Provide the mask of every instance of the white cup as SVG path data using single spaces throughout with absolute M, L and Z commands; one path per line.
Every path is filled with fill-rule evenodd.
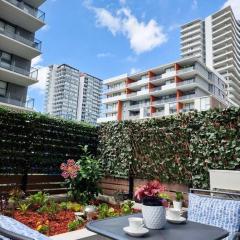
M 179 219 L 180 217 L 180 213 L 182 213 L 178 210 L 172 208 L 168 208 L 170 209 L 167 209 L 167 217 L 171 219 Z
M 133 217 L 129 218 L 128 217 L 129 225 L 129 226 L 131 229 L 136 231 L 142 228 L 143 228 L 144 223 L 143 222 L 143 218 Z

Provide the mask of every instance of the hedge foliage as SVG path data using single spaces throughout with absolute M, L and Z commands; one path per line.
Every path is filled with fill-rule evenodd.
M 181 114 L 159 119 L 151 119 L 140 121 L 109 122 L 102 125 L 99 134 L 99 141 L 100 159 L 107 175 L 120 176 L 125 177 L 130 175 L 135 177 L 151 179 L 157 178 L 164 182 L 177 183 L 181 183 L 196 187 L 207 188 L 209 183 L 208 169 L 236 169 L 240 167 L 240 108 L 230 108 L 225 110 L 213 110 L 202 112 L 193 112 L 186 114 Z
M 55 118 L 51 118 L 45 115 L 33 112 L 18 112 L 4 108 L 0 108 L 0 173 L 55 173 L 59 172 L 60 163 L 70 158 L 77 160 L 81 157 L 82 151 L 79 145 L 88 145 L 92 154 L 96 154 L 97 142 L 97 136 L 96 127 L 71 121 L 67 121 Z

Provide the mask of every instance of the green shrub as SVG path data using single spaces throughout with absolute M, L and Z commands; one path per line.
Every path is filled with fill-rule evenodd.
M 99 132 L 99 156 L 105 175 L 128 178 L 129 176 L 137 178 L 153 179 L 157 179 L 163 182 L 176 183 L 180 183 L 199 188 L 209 188 L 209 169 L 226 169 L 230 170 L 240 168 L 240 108 L 230 108 L 222 110 L 212 110 L 200 112 L 193 112 L 185 114 L 180 114 L 167 117 L 136 121 L 109 122 L 101 125 Z
M 44 206 L 48 203 L 49 195 L 45 193 L 41 192 L 38 192 L 38 193 L 31 195 L 28 197 L 28 201 L 32 208 L 33 207 L 34 209 L 38 209 Z
M 83 221 L 81 220 L 75 220 L 68 223 L 68 231 L 74 231 L 78 229 L 83 223 Z
M 60 168 L 64 171 L 62 174 L 65 178 L 66 185 L 69 189 L 68 195 L 75 201 L 83 203 L 87 203 L 96 197 L 100 191 L 100 189 L 98 186 L 99 181 L 102 175 L 102 171 L 101 170 L 99 161 L 92 156 L 88 151 L 88 146 L 82 147 L 83 152 L 82 156 L 76 163 L 72 160 L 68 160 L 67 164 L 63 163 Z M 73 168 L 75 169 L 73 172 Z

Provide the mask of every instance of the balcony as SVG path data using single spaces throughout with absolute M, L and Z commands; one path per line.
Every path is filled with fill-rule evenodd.
M 187 80 L 180 82 L 177 83 L 177 87 L 178 87 L 182 86 L 196 83 L 196 80 L 194 79 L 191 79 Z
M 149 78 L 146 78 L 141 80 L 128 84 L 127 86 L 128 88 L 141 86 L 147 84 L 149 82 Z
M 160 111 L 162 112 L 158 112 L 152 113 L 153 118 L 154 117 L 161 117 L 165 115 L 164 111 Z
M 33 110 L 34 106 L 34 99 L 30 99 L 26 101 L 20 101 L 22 100 L 12 98 L 9 96 L 6 97 L 0 96 L 0 105 L 11 105 L 13 107 L 22 108 L 26 109 Z
M 149 107 L 149 103 L 144 103 L 146 104 L 140 103 L 142 104 L 137 104 L 131 105 L 126 109 L 129 110 L 133 110 L 142 108 L 147 107 Z
M 119 95 L 111 97 L 106 98 L 102 100 L 103 105 L 104 104 L 108 103 L 117 102 L 123 100 L 125 100 L 127 96 L 126 94 L 121 94 L 123 95 Z
M 124 90 L 126 87 L 125 83 L 124 85 L 119 86 L 106 89 L 104 92 L 104 94 L 107 94 L 120 91 Z
M 99 118 L 97 119 L 97 123 L 102 123 L 112 121 L 117 121 L 117 116 L 109 116 L 111 117 L 107 117 Z
M 136 115 L 132 115 L 128 117 L 128 120 L 136 120 L 140 119 L 140 114 Z
M 45 13 L 38 9 L 30 6 L 23 2 L 24 1 L 21 2 L 17 0 L 0 0 L 1 17 L 6 20 L 31 32 L 35 32 L 41 28 L 45 23 L 44 24 L 45 17 Z
M 23 37 L 18 34 L 10 32 L 5 29 L 4 30 L 0 30 L 0 34 L 1 50 L 5 51 L 24 58 L 30 60 L 34 58 L 40 54 L 41 52 L 41 41 L 40 41 L 36 39 L 30 40 Z
M 194 66 L 190 66 L 192 67 L 183 68 L 177 71 L 177 74 L 181 74 L 193 71 L 195 70 L 195 67 Z
M 28 86 L 30 85 L 38 82 L 37 77 L 38 79 L 38 69 L 34 68 L 30 68 L 32 69 L 29 71 L 26 70 L 15 66 L 15 65 L 6 64 L 5 62 L 0 61 L 0 74 L 1 78 L 8 82 L 23 86 Z
M 182 96 L 177 99 L 179 100 L 186 100 L 196 98 L 196 94 L 190 94 L 188 95 Z
M 153 106 L 160 105 L 162 105 L 166 103 L 176 102 L 178 100 L 175 98 L 167 98 L 169 99 L 165 99 L 154 101 L 152 103 Z
M 186 113 L 191 111 L 195 111 L 195 109 L 193 108 L 183 108 L 182 110 L 181 108 L 179 112 Z
M 42 21 L 43 23 L 45 19 L 45 13 L 42 11 L 36 8 L 31 8 L 22 1 L 23 2 L 21 2 L 17 0 L 5 0 L 8 2 L 19 8 L 25 12 L 25 13 L 29 14 Z
M 112 108 L 107 108 L 105 111 L 105 113 L 110 113 L 117 112 L 117 110 L 118 112 L 117 107 L 110 107 Z

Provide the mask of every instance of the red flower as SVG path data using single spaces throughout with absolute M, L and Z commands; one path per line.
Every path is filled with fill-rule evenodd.
M 165 188 L 159 181 L 155 180 L 153 181 L 151 181 L 144 185 L 137 188 L 137 190 L 135 192 L 135 197 L 140 201 L 145 197 L 147 196 L 151 197 L 152 196 L 156 196 L 160 193 L 165 191 Z
M 65 179 L 69 178 L 73 179 L 77 177 L 77 173 L 80 169 L 80 166 L 77 165 L 73 159 L 69 159 L 68 158 L 67 163 L 62 163 L 60 167 L 61 171 L 62 169 L 62 174 L 61 174 Z

